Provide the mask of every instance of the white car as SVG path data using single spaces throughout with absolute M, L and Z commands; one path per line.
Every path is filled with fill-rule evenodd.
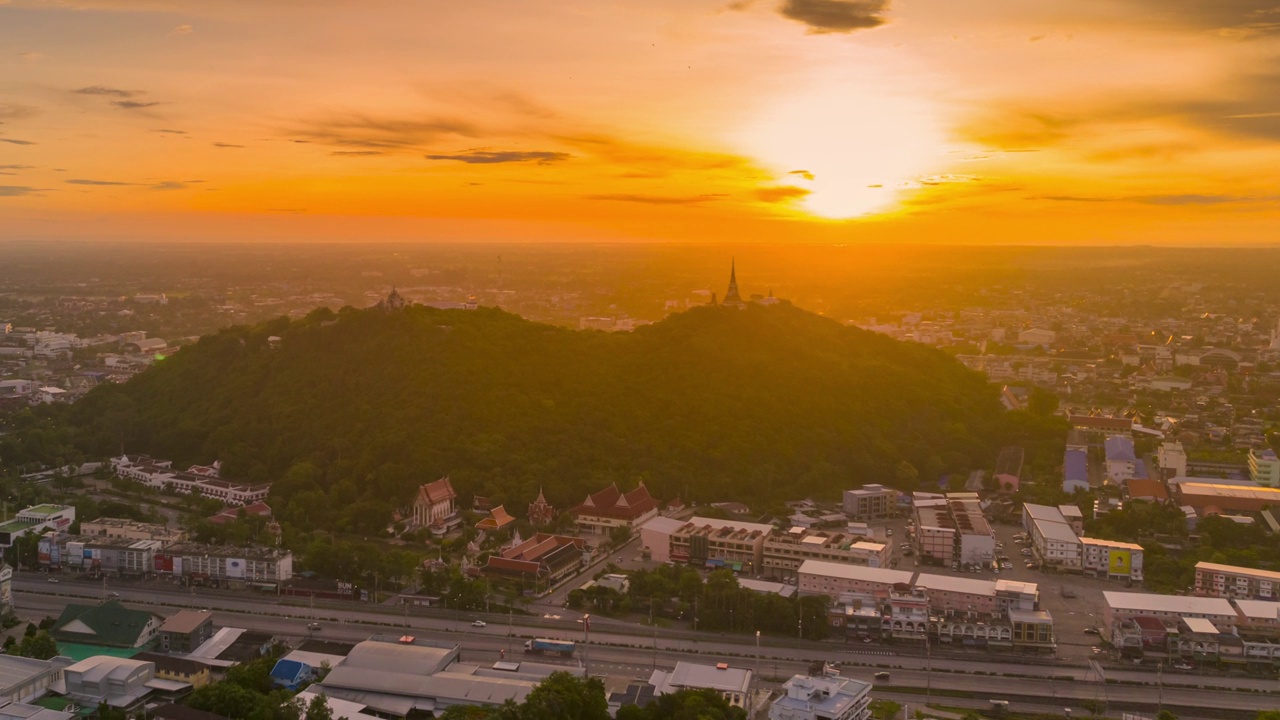
M 487 624 L 481 620 L 475 620 L 472 624 L 473 627 L 482 628 L 486 627 Z

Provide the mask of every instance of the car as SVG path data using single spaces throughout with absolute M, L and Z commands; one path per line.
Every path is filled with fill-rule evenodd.
M 878 681 L 886 681 L 890 679 L 890 673 L 882 671 L 874 673 L 874 679 Z
M 317 631 L 321 629 L 321 624 L 317 622 L 309 622 L 307 628 L 312 631 Z
M 486 627 L 485 621 L 476 619 L 472 624 L 473 627 L 482 628 Z
M 1013 565 L 1011 561 L 1006 561 L 1002 563 L 1002 568 L 1005 569 L 1012 569 Z
M 109 597 L 115 598 L 119 598 L 121 593 L 113 591 L 109 593 Z
M 47 580 L 48 583 L 58 583 L 59 581 L 58 579 L 53 577 L 49 577 Z
M 1100 634 L 1098 628 L 1088 627 L 1083 630 L 1084 634 L 1098 635 Z
M 893 530 L 891 529 L 887 529 L 886 532 L 886 536 L 888 537 L 892 537 L 893 535 Z
M 1025 567 L 1029 569 L 1035 568 L 1035 563 L 1030 561 L 1026 561 L 1028 562 L 1025 562 Z
M 1095 646 L 1091 648 L 1091 652 L 1094 654 L 1100 654 L 1104 651 L 1101 647 Z
M 860 639 L 863 644 L 868 644 L 872 642 L 872 639 L 869 637 L 864 637 Z
M 1172 668 L 1179 670 L 1188 671 L 1193 669 L 1193 665 L 1183 662 L 1172 664 Z

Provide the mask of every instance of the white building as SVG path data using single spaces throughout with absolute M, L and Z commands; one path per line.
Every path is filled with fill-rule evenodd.
M 1256 449 L 1251 449 L 1248 454 L 1248 463 L 1252 481 L 1261 486 L 1275 488 L 1280 488 L 1280 459 L 1275 451 L 1268 448 L 1260 450 Z
M 731 667 L 726 663 L 708 665 L 679 661 L 672 671 L 654 670 L 649 681 L 654 688 L 655 695 L 671 694 L 683 690 L 711 690 L 722 696 L 730 705 L 742 708 L 747 706 L 753 674 L 750 669 Z
M 813 677 L 797 675 L 784 683 L 782 696 L 775 701 L 769 710 L 769 720 L 866 720 L 870 717 L 869 702 L 870 683 L 838 677 Z
M 1082 550 L 1082 569 L 1087 573 L 1103 577 L 1124 578 L 1137 582 L 1143 581 L 1144 553 L 1142 546 L 1133 543 L 1104 540 L 1093 538 L 1080 538 Z
M 1181 441 L 1163 442 L 1158 450 L 1157 458 L 1161 472 L 1161 479 L 1167 479 L 1173 477 L 1185 476 L 1187 472 L 1187 456 Z

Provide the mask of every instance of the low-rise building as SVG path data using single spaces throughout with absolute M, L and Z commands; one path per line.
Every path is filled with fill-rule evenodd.
M 253 484 L 230 481 L 220 478 L 218 463 L 211 466 L 193 466 L 186 471 L 174 470 L 171 461 L 158 460 L 145 455 L 123 455 L 111 459 L 112 470 L 120 477 L 130 479 L 156 489 L 168 490 L 182 494 L 194 494 L 219 500 L 227 505 L 243 506 L 266 499 L 270 489 L 270 484 Z
M 1280 572 L 1205 562 L 1199 562 L 1195 567 L 1195 593 L 1200 596 L 1273 600 L 1280 599 Z
M 1223 484 L 1219 482 L 1185 482 L 1175 484 L 1178 504 L 1192 506 L 1199 514 L 1208 508 L 1215 508 L 1220 511 L 1259 512 L 1268 507 L 1280 507 L 1280 488 L 1272 488 L 1256 486 Z
M 143 522 L 129 519 L 100 517 L 94 520 L 82 521 L 80 525 L 80 535 L 90 537 L 101 537 L 134 540 L 158 540 L 165 546 L 184 540 L 186 535 L 182 530 L 169 528 L 164 524 Z
M 278 584 L 293 578 L 293 555 L 274 547 L 228 547 L 189 543 L 179 543 L 155 554 L 155 572 L 183 578 L 186 584 L 228 584 L 232 586 L 243 585 L 273 590 Z
M 1188 617 L 1208 619 L 1219 628 L 1230 631 L 1239 619 L 1235 609 L 1227 599 L 1161 595 L 1150 593 L 1139 593 L 1104 591 L 1103 625 L 1106 633 L 1105 637 L 1111 638 L 1122 623 L 1141 617 L 1151 618 L 1170 624 L 1181 618 Z
M 207 611 L 183 609 L 168 617 L 159 628 L 160 648 L 166 652 L 177 653 L 189 653 L 212 637 L 214 633 L 213 614 Z
M 60 676 L 57 670 L 50 661 L 5 654 L 0 654 L 0 704 L 13 702 L 18 703 L 36 699 L 45 694 Z
M 1139 544 L 1082 537 L 1080 541 L 1082 552 L 1082 568 L 1084 572 L 1099 577 L 1126 579 L 1136 583 L 1143 582 L 1144 562 L 1144 549 Z
M 149 686 L 155 678 L 155 663 L 128 658 L 100 655 L 85 659 L 64 668 L 65 696 L 82 705 L 93 707 L 104 704 L 111 708 L 130 712 L 141 705 L 142 701 L 153 689 Z
M 26 508 L 18 512 L 13 519 L 0 524 L 0 546 L 11 547 L 16 539 L 27 534 L 41 534 L 47 531 L 64 531 L 75 522 L 75 508 L 67 505 L 43 504 Z
M 850 519 L 859 520 L 877 519 L 890 516 L 897 511 L 898 503 L 898 491 L 879 484 L 866 484 L 859 488 L 844 491 L 842 501 L 842 510 Z
M 725 663 L 710 665 L 678 661 L 673 670 L 654 670 L 649 682 L 654 688 L 654 695 L 670 694 L 684 690 L 707 690 L 715 692 L 725 699 L 732 706 L 746 708 L 749 700 L 753 673 L 750 669 L 733 667 Z
M 844 593 L 862 594 L 883 600 L 888 598 L 896 585 L 909 586 L 915 574 L 909 571 L 867 567 L 816 560 L 805 560 L 798 570 L 798 590 L 801 595 L 826 595 L 834 598 Z
M 659 511 L 657 500 L 650 495 L 642 481 L 638 487 L 628 492 L 624 493 L 614 484 L 594 494 L 590 495 L 579 505 L 571 511 L 581 532 L 606 535 L 616 528 L 624 527 L 634 531 L 651 519 L 657 516 Z
M 1068 448 L 1064 453 L 1064 474 L 1062 486 L 1063 493 L 1072 494 L 1078 491 L 1087 491 L 1090 487 L 1088 471 L 1088 458 L 1086 450 L 1075 448 Z
M 156 636 L 163 619 L 150 611 L 128 609 L 115 600 L 110 600 L 96 605 L 68 604 L 52 627 L 51 634 L 56 641 L 111 647 L 130 648 L 141 647 L 151 642 Z
M 489 556 L 482 571 L 488 576 L 526 581 L 536 588 L 551 587 L 561 580 L 572 575 L 583 566 L 588 553 L 585 540 L 575 537 L 539 533 L 533 537 L 504 549 L 500 553 Z
M 778 578 L 793 578 L 804 560 L 813 559 L 877 567 L 888 567 L 892 547 L 884 543 L 874 542 L 857 535 L 809 530 L 795 527 L 784 533 L 770 529 L 764 540 L 762 551 L 762 573 Z
M 782 685 L 782 695 L 769 707 L 768 720 L 867 720 L 870 716 L 870 684 L 862 681 L 837 676 L 831 677 L 815 677 L 796 675 Z
M 671 561 L 710 567 L 724 567 L 753 574 L 761 572 L 765 541 L 773 531 L 773 525 L 708 518 L 695 516 L 671 534 L 669 554 Z
M 1251 480 L 1260 486 L 1272 488 L 1280 488 L 1280 459 L 1275 451 L 1269 448 L 1259 449 L 1250 449 L 1248 456 L 1248 463 Z

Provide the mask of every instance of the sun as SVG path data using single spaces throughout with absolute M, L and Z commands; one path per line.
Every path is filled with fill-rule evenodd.
M 830 82 L 778 98 L 737 135 L 742 149 L 793 184 L 810 192 L 799 204 L 809 213 L 830 219 L 848 219 L 891 210 L 906 190 L 917 186 L 917 178 L 937 173 L 952 148 L 938 120 L 938 111 L 929 100 L 847 82 Z

